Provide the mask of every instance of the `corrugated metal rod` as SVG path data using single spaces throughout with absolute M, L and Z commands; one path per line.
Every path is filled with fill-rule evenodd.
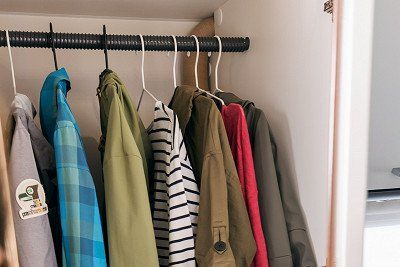
M 104 38 L 102 34 L 80 33 L 66 33 L 54 32 L 52 38 L 50 32 L 14 31 L 9 31 L 10 39 L 10 43 L 12 47 L 43 48 L 52 48 L 52 39 L 56 49 L 73 49 L 104 50 Z M 141 43 L 139 35 L 121 35 L 107 34 L 107 50 L 122 50 L 141 51 Z M 174 42 L 172 36 L 158 36 L 148 35 L 144 37 L 146 51 L 174 51 Z M 250 45 L 250 39 L 247 37 L 221 37 L 222 45 L 222 52 L 244 52 L 248 50 Z M 218 40 L 213 37 L 198 37 L 201 52 L 218 52 Z M 196 51 L 196 44 L 194 38 L 190 36 L 177 36 L 178 51 Z M 6 35 L 4 30 L 0 30 L 0 46 L 6 46 Z

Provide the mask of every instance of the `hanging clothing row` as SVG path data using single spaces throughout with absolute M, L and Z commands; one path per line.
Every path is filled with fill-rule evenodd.
M 175 91 L 168 106 L 161 102 L 145 87 L 144 66 L 145 50 L 143 36 L 140 35 L 142 47 L 142 94 L 136 107 L 122 81 L 115 72 L 107 68 L 100 74 L 96 93 L 100 109 L 101 134 L 99 147 L 102 163 L 103 183 L 95 184 L 89 168 L 79 127 L 66 98 L 72 87 L 67 71 L 63 68 L 50 73 L 45 80 L 40 95 L 39 109 L 41 129 L 34 122 L 36 111 L 28 97 L 16 92 L 11 111 L 14 121 L 10 160 L 11 193 L 17 197 L 12 205 L 20 266 L 71 266 L 274 266 L 317 266 L 306 223 L 292 177 L 286 172 L 263 112 L 250 101 L 242 100 L 233 94 L 222 91 L 218 85 L 218 67 L 222 50 L 221 38 L 217 37 L 219 45 L 214 94 L 201 89 L 198 82 L 197 65 L 200 50 L 198 39 L 194 36 L 197 48 L 195 70 L 196 86 L 176 86 L 175 68 L 177 49 L 175 36 L 174 79 Z M 149 127 L 145 128 L 138 111 L 144 92 L 154 99 L 154 117 Z M 105 198 L 96 195 L 96 187 L 104 187 Z M 98 203 L 102 198 L 106 203 Z

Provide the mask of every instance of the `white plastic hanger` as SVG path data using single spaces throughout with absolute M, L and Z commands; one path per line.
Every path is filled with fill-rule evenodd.
M 175 35 L 172 35 L 172 37 L 174 41 L 174 53 L 173 70 L 173 76 L 174 86 L 174 90 L 177 86 L 176 77 L 176 69 L 177 53 L 177 41 Z
M 15 78 L 15 74 L 14 69 L 12 56 L 11 49 L 9 34 L 8 30 L 6 30 L 6 37 L 8 50 L 10 62 L 11 69 L 12 75 L 13 87 L 14 95 L 17 95 L 16 84 Z
M 211 93 L 200 88 L 199 89 L 198 76 L 198 68 L 199 52 L 199 43 L 198 38 L 194 35 L 191 36 L 194 37 L 194 38 L 196 42 L 196 52 L 195 69 L 195 76 L 196 88 L 200 91 L 205 93 L 215 99 L 216 99 L 221 102 L 222 105 L 225 105 L 224 101 L 220 98 L 212 94 Z
M 220 89 L 218 85 L 218 70 L 221 57 L 222 51 L 222 45 L 221 38 L 219 36 L 215 36 L 213 37 L 217 38 L 219 45 L 219 52 L 215 68 L 215 89 L 213 93 L 214 95 L 218 90 L 218 92 L 222 92 L 224 91 Z
M 142 92 L 139 101 L 138 105 L 137 110 L 139 110 L 143 95 L 144 91 L 145 92 L 157 102 L 158 102 L 158 99 L 151 93 L 146 89 L 145 83 L 144 68 L 144 64 L 145 48 L 144 39 L 142 35 L 140 33 L 141 45 L 142 49 L 141 62 L 141 67 L 142 85 Z

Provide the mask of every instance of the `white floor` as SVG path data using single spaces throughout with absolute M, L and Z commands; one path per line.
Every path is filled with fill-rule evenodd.
M 391 201 L 373 202 L 367 202 L 367 208 L 364 241 L 364 267 L 400 267 L 400 200 L 389 200 Z

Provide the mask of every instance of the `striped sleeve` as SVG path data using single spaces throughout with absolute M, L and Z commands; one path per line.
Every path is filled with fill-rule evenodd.
M 179 154 L 181 165 L 183 182 L 190 215 L 191 222 L 194 234 L 196 237 L 197 229 L 197 221 L 199 205 L 199 199 L 200 195 L 197 183 L 189 160 L 181 131 L 179 130 L 176 135 L 177 142 L 179 145 Z M 178 129 L 179 129 L 178 117 L 174 114 L 175 121 Z
M 156 239 L 160 266 L 195 266 L 195 257 L 194 248 L 199 200 L 199 191 L 196 184 L 190 162 L 186 156 L 186 150 L 184 144 L 183 139 L 176 116 L 171 109 L 157 101 L 155 109 L 155 116 L 149 134 L 154 154 L 155 165 L 154 178 L 155 183 L 154 188 L 154 203 L 153 221 Z

